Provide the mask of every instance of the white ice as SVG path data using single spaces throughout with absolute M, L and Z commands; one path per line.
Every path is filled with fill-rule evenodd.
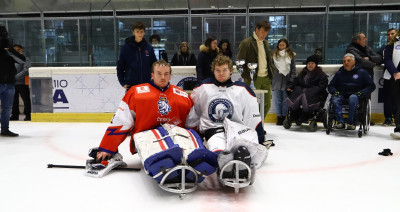
M 400 212 L 400 141 L 389 136 L 394 127 L 372 126 L 368 134 L 359 139 L 356 131 L 335 131 L 326 136 L 325 130 L 320 125 L 317 132 L 308 132 L 308 126 L 299 127 L 295 126 L 288 130 L 272 124 L 265 124 L 269 139 L 273 139 L 276 146 L 271 148 L 266 163 L 257 171 L 256 180 L 252 186 L 242 189 L 236 195 L 233 188 L 222 187 L 214 174 L 205 180 L 194 193 L 187 194 L 182 201 L 178 195 L 164 191 L 149 177 L 143 172 L 113 171 L 100 179 L 84 176 L 84 170 L 76 169 L 47 168 L 47 164 L 85 165 L 89 148 L 98 146 L 108 123 L 46 123 L 15 121 L 10 123 L 10 130 L 20 134 L 18 138 L 0 137 L 0 212 L 41 212 L 54 211 L 61 212 L 84 211 L 91 212 L 114 211 L 185 211 L 189 212 L 198 211 L 212 212 L 217 211 L 233 211 L 310 212 L 364 212 L 375 211 Z M 138 156 L 129 154 L 128 138 L 119 148 L 129 167 L 142 167 Z M 390 148 L 394 155 L 385 157 L 377 154 L 386 148 Z

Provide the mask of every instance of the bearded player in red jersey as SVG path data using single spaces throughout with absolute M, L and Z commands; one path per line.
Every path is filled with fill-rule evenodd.
M 88 161 L 86 175 L 100 177 L 117 166 L 126 165 L 122 160 L 122 157 L 118 150 L 119 145 L 123 142 L 130 132 L 131 136 L 130 149 L 132 154 L 138 152 L 147 173 L 159 183 L 166 171 L 178 165 L 183 163 L 187 164 L 196 170 L 200 176 L 199 181 L 203 180 L 204 177 L 214 172 L 217 165 L 216 157 L 208 150 L 204 146 L 200 137 L 195 131 L 184 129 L 187 116 L 193 104 L 187 93 L 178 87 L 170 84 L 169 81 L 171 77 L 171 67 L 166 61 L 160 60 L 153 64 L 151 73 L 152 81 L 148 83 L 132 86 L 123 98 L 99 146 L 90 150 L 89 155 L 94 158 Z M 193 175 L 185 177 L 195 179 Z

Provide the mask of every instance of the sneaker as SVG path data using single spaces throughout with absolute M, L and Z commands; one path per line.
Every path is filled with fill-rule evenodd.
M 356 127 L 354 125 L 350 124 L 348 124 L 346 128 L 346 130 L 355 130 Z
M 8 130 L 2 130 L 0 135 L 2 136 L 11 137 L 15 137 L 19 136 L 19 135 Z
M 383 126 L 391 126 L 392 124 L 392 120 L 390 119 L 385 119 L 384 123 L 383 121 Z
M 344 129 L 345 128 L 345 124 L 343 123 L 337 123 L 334 127 L 334 128 L 339 129 Z

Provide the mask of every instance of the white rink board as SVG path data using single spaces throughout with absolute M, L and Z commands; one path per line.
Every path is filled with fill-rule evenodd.
M 116 75 L 110 74 L 92 74 L 64 75 L 52 74 L 53 92 L 53 109 L 55 113 L 62 113 L 81 112 L 85 113 L 108 112 L 115 112 L 125 92 L 118 82 Z

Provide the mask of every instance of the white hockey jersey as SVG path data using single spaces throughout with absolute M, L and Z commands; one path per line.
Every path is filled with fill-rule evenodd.
M 193 91 L 190 97 L 191 97 L 194 104 L 190 112 L 186 121 L 186 127 L 191 128 L 198 127 L 200 133 L 204 133 L 206 130 L 214 128 L 223 128 L 223 120 L 226 118 L 249 127 L 257 131 L 259 142 L 260 143 L 264 142 L 264 137 L 263 122 L 260 115 L 258 102 L 255 94 L 249 86 L 242 82 L 237 81 L 233 82 L 229 79 L 226 83 L 222 84 L 214 79 L 208 78 L 210 79 L 203 80 Z

